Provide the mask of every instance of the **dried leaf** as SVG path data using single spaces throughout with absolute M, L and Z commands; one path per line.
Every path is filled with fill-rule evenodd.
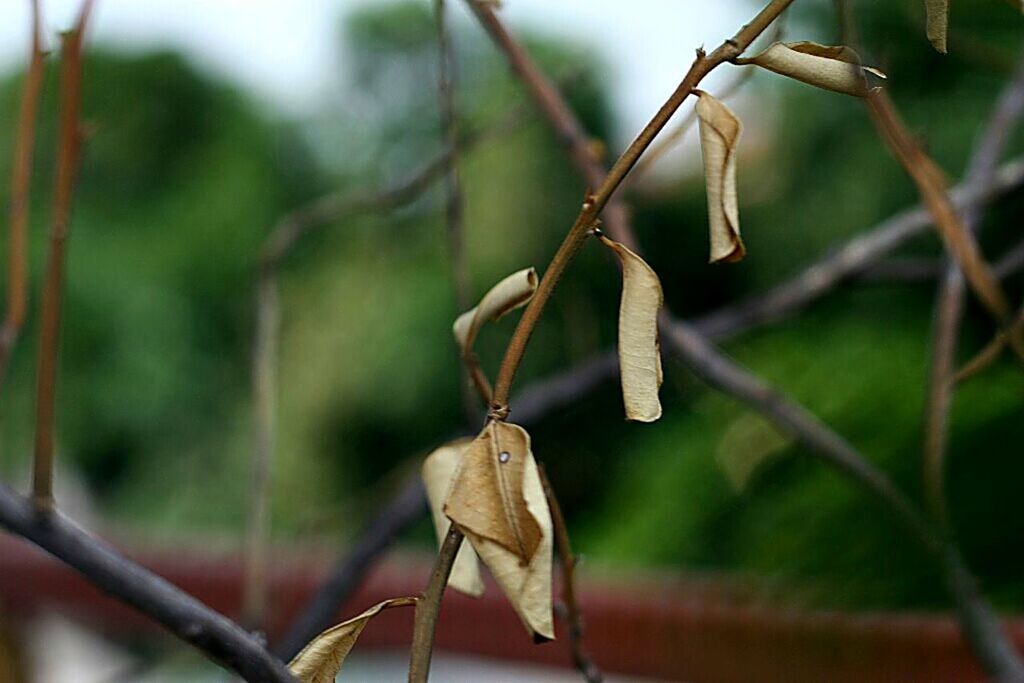
M 748 412 L 741 415 L 728 426 L 717 448 L 715 458 L 736 491 L 743 491 L 755 473 L 764 465 L 786 449 L 792 442 L 792 438 L 779 432 L 773 425 L 758 414 Z
M 528 268 L 519 271 L 503 279 L 488 291 L 477 306 L 459 316 L 453 326 L 453 333 L 464 356 L 469 348 L 471 349 L 479 330 L 486 321 L 499 319 L 508 313 L 528 303 L 536 289 L 538 281 L 535 269 Z
M 622 244 L 602 236 L 601 241 L 615 253 L 622 265 L 623 285 L 619 314 L 618 347 L 622 391 L 627 419 L 651 423 L 660 418 L 662 411 L 658 393 L 663 379 L 657 322 L 658 313 L 663 303 L 663 293 L 658 276 L 645 261 Z
M 875 69 L 863 66 L 859 56 L 853 49 L 845 46 L 826 46 L 811 42 L 775 43 L 754 57 L 735 60 L 739 64 L 753 64 L 780 74 L 820 88 L 864 98 L 871 90 L 864 72 L 870 73 L 880 78 L 886 78 L 883 73 Z
M 443 509 L 452 485 L 454 477 L 467 449 L 473 440 L 469 438 L 454 441 L 439 447 L 426 458 L 422 467 L 422 475 L 431 511 L 439 544 L 442 543 L 448 532 L 451 522 L 445 515 Z M 484 586 L 480 573 L 478 559 L 471 545 L 463 544 L 456 556 L 451 572 L 448 585 L 461 592 L 479 598 L 484 592 Z
M 704 164 L 710 228 L 710 263 L 740 261 L 745 256 L 746 250 L 740 235 L 736 183 L 736 148 L 742 129 L 741 123 L 732 111 L 722 103 L 705 92 L 697 90 L 698 100 L 695 109 L 698 116 L 702 155 Z
M 324 631 L 307 644 L 289 664 L 290 671 L 302 683 L 333 683 L 350 651 L 369 620 L 385 609 L 416 604 L 416 597 L 404 597 L 387 600 L 376 605 L 355 617 Z
M 446 515 L 459 526 L 495 579 L 528 629 L 536 636 L 553 639 L 551 576 L 553 531 L 550 513 L 530 446 L 529 434 L 519 426 L 491 420 L 466 451 L 444 509 Z
M 947 53 L 948 6 L 948 0 L 925 0 L 926 18 L 926 34 L 929 40 L 937 51 L 943 54 Z

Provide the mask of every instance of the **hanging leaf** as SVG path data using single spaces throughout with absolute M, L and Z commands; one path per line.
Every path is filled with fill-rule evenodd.
M 695 109 L 698 116 L 702 155 L 704 164 L 710 228 L 710 262 L 733 262 L 741 260 L 747 252 L 740 236 L 736 182 L 736 149 L 742 129 L 741 122 L 729 108 L 706 92 L 697 91 L 698 99 Z
M 518 271 L 503 279 L 488 291 L 477 306 L 459 316 L 453 326 L 453 333 L 464 356 L 471 348 L 482 325 L 489 320 L 498 320 L 506 314 L 528 303 L 536 289 L 538 281 L 536 272 L 532 267 Z
M 925 0 L 926 18 L 926 36 L 936 50 L 943 54 L 947 53 L 948 5 L 948 0 Z
M 443 508 L 451 488 L 455 474 L 472 439 L 467 438 L 454 441 L 439 447 L 426 458 L 422 467 L 422 476 L 431 510 L 439 545 L 446 538 L 451 523 L 444 513 Z M 470 544 L 463 544 L 456 556 L 451 572 L 448 585 L 465 594 L 479 598 L 484 592 L 484 586 L 480 573 L 478 559 L 475 552 Z
M 870 73 L 880 78 L 886 78 L 882 72 L 862 65 L 859 55 L 851 48 L 844 46 L 826 46 L 811 42 L 774 43 L 761 53 L 751 58 L 736 59 L 736 64 L 753 64 L 813 86 L 853 96 L 864 97 L 871 91 L 865 74 Z
M 658 276 L 645 261 L 622 244 L 602 236 L 601 241 L 615 253 L 622 265 L 623 285 L 619 314 L 618 347 L 622 391 L 627 419 L 650 423 L 660 418 L 662 410 L 658 394 L 663 379 L 657 321 L 658 313 L 663 303 L 663 292 Z
M 492 420 L 466 450 L 444 508 L 445 513 L 463 532 L 493 576 L 534 638 L 553 639 L 551 583 L 553 530 L 550 513 L 530 446 L 530 437 L 522 427 Z
M 290 671 L 302 683 L 333 683 L 350 651 L 369 620 L 385 609 L 395 607 L 415 605 L 417 600 L 414 596 L 387 600 L 376 605 L 355 617 L 324 631 L 313 639 L 289 664 Z

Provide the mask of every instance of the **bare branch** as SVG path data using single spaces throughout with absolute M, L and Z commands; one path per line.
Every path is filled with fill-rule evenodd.
M 943 524 L 949 523 L 944 494 L 948 423 L 948 415 L 953 396 L 957 341 L 965 304 L 965 277 L 952 257 L 940 281 L 935 304 L 932 351 L 925 411 L 922 474 L 925 495 L 933 514 Z M 1001 93 L 985 128 L 975 147 L 965 175 L 967 181 L 983 186 L 991 185 L 1000 159 L 1011 134 L 1024 111 L 1024 56 L 1022 56 L 1014 76 Z M 978 230 L 983 214 L 979 207 L 972 207 L 962 213 L 963 228 L 972 234 Z
M 544 467 L 539 464 L 538 471 L 551 514 L 554 537 L 560 559 L 562 570 L 562 600 L 565 610 L 570 649 L 574 665 L 588 683 L 602 683 L 603 675 L 588 653 L 584 641 L 584 627 L 582 613 L 576 597 L 575 582 L 575 569 L 578 561 L 572 551 L 567 526 L 558 501 Z
M 27 309 L 28 291 L 28 265 L 27 261 L 30 194 L 36 135 L 38 108 L 44 73 L 44 52 L 42 47 L 40 10 L 38 0 L 33 0 L 31 4 L 32 22 L 32 38 L 31 53 L 22 94 L 13 158 L 9 217 L 10 231 L 8 262 L 9 279 L 6 316 L 0 329 L 0 382 L 4 377 L 7 365 L 21 330 Z
M 751 296 L 735 304 L 731 304 L 694 319 L 693 324 L 704 336 L 716 341 L 728 339 L 740 333 L 790 316 L 833 290 L 840 284 L 894 251 L 911 238 L 924 234 L 932 224 L 931 215 L 921 206 L 899 212 L 851 240 L 834 252 L 804 269 L 796 276 L 762 293 Z M 1024 158 L 1018 158 L 999 167 L 992 185 L 982 185 L 965 181 L 950 191 L 950 200 L 957 209 L 986 204 L 999 196 L 1024 185 Z
M 672 115 L 706 75 L 716 67 L 736 57 L 773 22 L 793 0 L 772 0 L 753 20 L 709 55 L 699 51 L 696 59 L 677 88 L 613 166 L 594 193 L 585 198 L 581 211 L 546 270 L 537 289 L 520 319 L 506 350 L 495 385 L 490 414 L 501 419 L 508 416 L 508 398 L 512 383 L 527 344 L 547 302 L 569 264 L 579 250 L 603 210 L 623 180 Z M 410 661 L 409 683 L 424 683 L 428 675 L 434 630 L 441 601 L 454 558 L 463 539 L 460 531 L 452 525 L 422 599 L 417 603 L 413 645 Z M 573 154 L 587 166 L 592 163 L 592 155 Z M 491 8 L 470 0 L 475 12 Z M 629 240 L 623 223 L 621 237 Z
M 244 677 L 248 682 L 289 683 L 294 681 L 284 664 L 269 653 L 259 641 L 228 619 L 148 570 L 126 558 L 105 543 L 84 531 L 55 511 L 43 511 L 5 486 L 0 484 L 0 526 L 30 541 L 83 575 L 90 583 L 156 621 L 178 638 L 196 648 L 212 660 Z
M 84 0 L 76 27 L 62 35 L 60 90 L 59 152 L 57 163 L 53 213 L 42 305 L 37 382 L 35 447 L 33 477 L 33 499 L 41 508 L 53 505 L 52 494 L 56 382 L 66 244 L 69 230 L 72 203 L 79 165 L 83 134 L 79 117 L 81 98 L 82 43 L 92 5 L 91 0 Z

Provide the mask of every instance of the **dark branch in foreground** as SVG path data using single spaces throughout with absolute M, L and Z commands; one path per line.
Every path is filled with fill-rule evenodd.
M 0 484 L 0 524 L 9 531 L 30 541 L 84 576 L 88 581 L 113 597 L 131 606 L 161 624 L 177 637 L 193 646 L 217 663 L 236 672 L 250 682 L 265 683 L 295 683 L 285 665 L 266 650 L 259 641 L 228 619 L 148 570 L 121 555 L 102 541 L 76 526 L 56 511 L 40 511 L 27 499 Z

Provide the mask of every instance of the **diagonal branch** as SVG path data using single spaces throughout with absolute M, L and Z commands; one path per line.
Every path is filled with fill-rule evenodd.
M 9 217 L 10 233 L 8 264 L 9 277 L 6 316 L 0 329 L 0 382 L 3 377 L 23 324 L 27 308 L 28 271 L 27 254 L 30 194 L 37 123 L 37 115 L 44 72 L 44 52 L 42 47 L 40 10 L 38 0 L 33 0 L 31 4 L 32 22 L 32 37 L 31 54 L 22 94 L 13 158 Z
M 950 259 L 938 286 L 934 317 L 932 351 L 926 400 L 922 475 L 925 495 L 933 514 L 942 524 L 949 524 L 944 494 L 948 423 L 948 415 L 953 397 L 957 342 L 965 304 L 965 287 L 964 276 L 954 259 Z M 982 135 L 976 145 L 965 175 L 968 182 L 986 186 L 992 183 L 1001 156 L 1017 123 L 1024 112 L 1024 56 L 1022 56 L 1014 76 L 1001 93 Z M 978 230 L 984 213 L 978 206 L 962 212 L 963 228 L 971 234 Z
M 682 103 L 707 74 L 722 64 L 739 56 L 794 0 L 772 0 L 747 24 L 708 55 L 698 49 L 696 59 L 674 92 L 619 158 L 594 192 L 586 197 L 580 213 L 552 259 L 530 301 L 520 319 L 506 349 L 495 386 L 490 413 L 497 420 L 508 416 L 508 399 L 512 383 L 532 333 L 550 297 L 568 266 L 580 249 L 604 209 L 637 161 Z M 463 539 L 462 534 L 453 523 L 443 545 L 430 580 L 416 608 L 409 674 L 409 683 L 425 683 L 428 676 L 436 622 L 451 566 Z M 475 12 L 491 8 L 470 0 Z M 624 228 L 620 233 L 623 239 L 629 239 Z
M 919 509 L 880 471 L 843 439 L 803 408 L 757 378 L 720 352 L 692 327 L 665 311 L 660 317 L 659 328 L 669 343 L 669 349 L 710 385 L 740 400 L 767 417 L 806 446 L 810 452 L 849 477 L 868 491 L 900 520 L 911 534 L 933 557 L 949 578 L 949 587 L 961 617 L 961 626 L 969 642 L 986 669 L 1000 677 L 1020 677 L 1024 667 L 1006 638 L 991 608 L 978 593 L 957 552 Z M 556 256 L 549 271 L 565 264 L 559 260 L 567 246 L 566 263 L 578 247 L 570 241 L 576 230 L 589 228 L 601 206 L 600 198 L 609 196 L 635 161 L 636 146 L 649 134 L 648 142 L 657 134 L 659 117 L 672 110 L 672 98 L 613 168 L 596 194 L 588 198 L 580 218 Z M 503 376 L 509 383 L 518 361 L 515 344 L 518 337 L 524 346 L 534 323 L 529 318 L 531 308 L 543 308 L 544 298 L 540 295 L 550 274 L 546 272 L 541 286 L 520 322 L 505 358 L 495 394 L 495 408 L 503 407 Z M 706 59 L 711 62 L 725 47 L 744 49 L 765 26 L 758 21 L 774 8 L 776 17 L 787 5 L 771 3 L 755 20 Z M 620 241 L 636 244 L 628 223 L 616 226 L 608 225 L 608 231 Z M 700 53 L 687 78 L 699 70 L 704 56 Z M 557 283 L 560 272 L 556 270 L 551 287 Z M 933 210 L 939 223 L 944 217 Z M 738 40 L 744 34 L 747 41 Z
M 0 484 L 0 526 L 30 541 L 81 574 L 92 584 L 161 624 L 175 636 L 199 650 L 212 660 L 253 682 L 290 683 L 295 682 L 283 663 L 268 652 L 259 641 L 228 619 L 148 570 L 121 555 L 108 545 L 76 526 L 56 511 L 41 511 L 27 499 Z
M 926 233 L 932 224 L 931 214 L 923 207 L 919 206 L 899 212 L 860 234 L 830 254 L 807 267 L 794 277 L 767 290 L 698 317 L 693 322 L 694 326 L 709 339 L 719 341 L 731 338 L 741 333 L 788 317 L 832 291 L 848 279 L 862 272 L 912 238 Z M 950 191 L 950 200 L 958 210 L 984 205 L 1001 195 L 1024 186 L 1024 158 L 1018 158 L 999 167 L 991 184 L 981 184 L 965 180 Z
M 274 431 L 277 349 L 280 315 L 278 295 L 278 271 L 283 260 L 300 238 L 335 221 L 372 212 L 398 208 L 416 200 L 445 174 L 457 148 L 449 146 L 434 159 L 412 176 L 384 190 L 341 191 L 323 196 L 289 213 L 279 221 L 263 244 L 256 286 L 256 317 L 251 372 L 254 406 L 254 448 L 251 460 L 251 478 L 245 546 L 245 562 L 243 586 L 243 623 L 256 628 L 262 625 L 267 598 L 265 571 L 270 527 L 271 474 L 275 436 Z M 515 110 L 492 126 L 471 132 L 460 142 L 463 150 L 517 126 L 523 120 L 522 111 Z
M 33 481 L 33 501 L 45 509 L 52 505 L 56 385 L 65 258 L 74 191 L 80 161 L 83 133 L 79 117 L 81 101 L 82 43 L 92 5 L 92 0 L 84 0 L 75 28 L 62 35 L 60 87 L 59 153 L 57 164 L 50 242 L 42 300 L 36 404 L 36 424 Z

